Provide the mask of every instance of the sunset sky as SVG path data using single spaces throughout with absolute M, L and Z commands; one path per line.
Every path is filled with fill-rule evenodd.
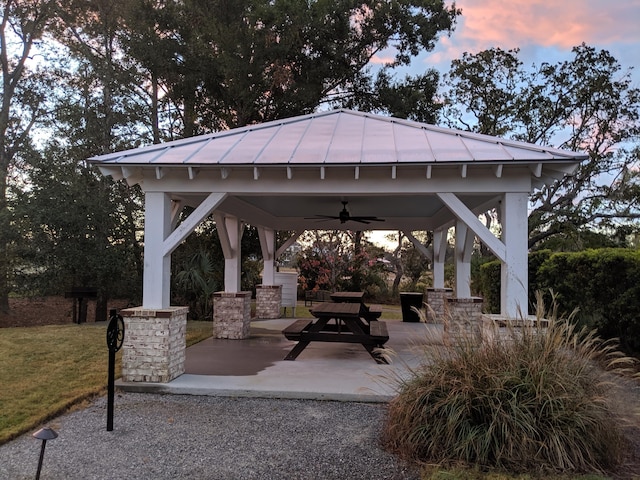
M 636 86 L 640 86 L 640 17 L 640 0 L 457 0 L 455 5 L 463 10 L 452 36 L 441 38 L 434 52 L 427 53 L 413 61 L 410 73 L 416 73 L 429 67 L 434 67 L 442 73 L 448 71 L 452 59 L 460 58 L 464 52 L 476 53 L 495 46 L 506 50 L 518 47 L 521 51 L 519 57 L 526 67 L 547 61 L 552 63 L 571 58 L 571 48 L 584 42 L 595 48 L 608 50 L 625 68 L 635 66 L 634 76 L 637 82 Z M 384 54 L 377 60 L 384 61 Z

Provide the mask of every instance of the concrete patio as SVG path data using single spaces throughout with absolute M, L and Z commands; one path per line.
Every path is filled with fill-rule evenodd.
M 282 336 L 282 330 L 296 319 L 282 318 L 271 320 L 252 321 L 250 338 L 243 340 L 208 339 L 186 349 L 185 373 L 169 383 L 149 383 L 119 382 L 118 387 L 125 391 L 220 396 L 331 400 L 371 402 L 386 402 L 394 397 L 400 379 L 406 378 L 411 369 L 419 366 L 424 348 L 442 345 L 442 325 L 404 322 L 400 320 L 388 320 L 389 341 L 386 345 L 392 352 L 390 365 L 378 365 L 361 345 L 338 343 L 311 343 L 295 361 L 284 361 L 284 357 L 295 344 Z

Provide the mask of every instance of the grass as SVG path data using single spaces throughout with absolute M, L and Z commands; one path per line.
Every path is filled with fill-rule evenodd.
M 106 391 L 108 367 L 108 352 L 106 344 L 106 323 L 102 324 L 62 325 L 22 328 L 7 328 L 0 330 L 0 423 L 0 445 L 34 428 L 83 400 Z M 187 322 L 187 345 L 191 345 L 212 335 L 211 322 Z M 116 356 L 116 379 L 120 376 L 121 351 Z

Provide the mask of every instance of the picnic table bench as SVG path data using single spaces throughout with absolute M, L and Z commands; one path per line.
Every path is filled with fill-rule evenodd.
M 310 310 L 316 320 L 297 320 L 283 330 L 283 333 L 287 339 L 298 342 L 285 358 L 285 360 L 294 360 L 312 341 L 329 342 L 360 343 L 377 363 L 387 363 L 385 359 L 376 352 L 375 348 L 382 348 L 389 338 L 386 323 L 381 321 L 368 321 L 362 318 L 360 304 L 356 303 L 339 303 L 332 302 L 321 304 Z M 331 324 L 331 320 L 336 320 Z

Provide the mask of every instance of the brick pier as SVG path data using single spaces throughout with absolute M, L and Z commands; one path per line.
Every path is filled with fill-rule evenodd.
M 186 342 L 186 326 L 188 307 L 172 307 L 165 309 L 144 309 L 140 307 L 125 309 L 121 311 L 125 326 L 125 334 L 123 344 L 122 369 L 122 380 L 126 382 L 157 382 L 166 383 L 184 373 L 184 369 Z

